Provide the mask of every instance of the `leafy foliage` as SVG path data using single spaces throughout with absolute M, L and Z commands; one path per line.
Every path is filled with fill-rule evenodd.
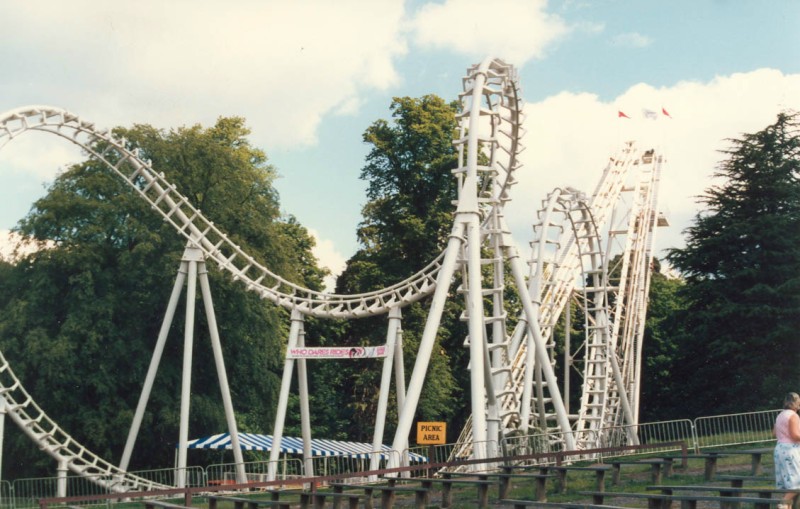
M 683 279 L 669 278 L 654 269 L 651 278 L 648 307 L 642 349 L 642 382 L 640 398 L 641 404 L 639 422 L 652 422 L 672 419 L 681 413 L 681 405 L 671 393 L 676 392 L 683 392 L 682 385 L 685 381 L 677 378 L 673 364 L 679 353 L 679 345 L 675 340 L 682 332 L 682 322 L 673 318 L 685 310 L 685 303 L 680 293 L 684 285 Z
M 679 317 L 686 331 L 677 337 L 680 347 L 673 374 L 686 384 L 685 392 L 692 395 L 682 408 L 691 414 L 737 412 L 743 410 L 778 407 L 783 394 L 797 389 L 800 348 L 796 333 L 800 327 L 800 168 L 800 134 L 797 114 L 781 113 L 775 123 L 761 131 L 730 140 L 731 148 L 723 152 L 727 157 L 714 174 L 725 182 L 708 188 L 700 200 L 708 209 L 694 218 L 694 224 L 687 229 L 686 248 L 672 250 L 667 258 L 685 277 L 686 285 L 681 293 L 689 309 Z
M 349 261 L 337 284 L 337 291 L 347 293 L 365 292 L 397 282 L 424 268 L 444 247 L 452 224 L 453 202 L 456 195 L 456 184 L 451 172 L 457 165 L 457 156 L 452 144 L 457 128 L 456 107 L 431 94 L 420 98 L 395 98 L 391 106 L 393 122 L 378 120 L 367 129 L 363 138 L 372 147 L 360 176 L 368 182 L 368 202 L 362 209 L 363 220 L 358 229 L 358 237 L 362 247 Z M 469 386 L 463 345 L 464 327 L 459 321 L 460 307 L 452 302 L 447 305 L 428 373 L 428 380 L 436 381 L 425 385 L 418 410 L 420 419 L 451 421 L 450 429 L 458 430 L 465 418 L 458 387 Z M 361 423 L 355 438 L 367 439 L 372 433 L 371 422 L 375 413 L 381 372 L 373 366 L 356 366 L 351 376 L 354 380 L 347 409 L 353 423 Z M 427 313 L 424 305 L 416 304 L 403 309 L 403 338 L 407 373 L 411 372 Z M 379 344 L 385 341 L 386 321 L 382 319 L 347 323 L 342 341 L 346 344 Z M 394 431 L 387 427 L 387 436 Z
M 17 229 L 23 234 L 55 245 L 27 256 L 15 265 L 4 264 L 0 298 L 0 335 L 3 351 L 28 390 L 51 417 L 86 447 L 113 462 L 120 456 L 186 242 L 100 161 L 90 158 L 60 174 Z M 143 154 L 185 196 L 249 253 L 288 279 L 318 289 L 324 276 L 310 251 L 314 239 L 292 218 L 280 218 L 277 194 L 272 185 L 276 173 L 263 152 L 249 145 L 248 131 L 242 118 L 220 118 L 212 128 L 194 126 L 165 132 L 145 124 L 114 132 Z M 273 422 L 282 348 L 288 324 L 284 311 L 265 302 L 210 264 L 208 268 L 216 314 L 240 429 L 262 431 Z M 173 462 L 179 418 L 185 308 L 183 301 L 178 307 L 130 468 L 161 468 Z M 204 310 L 198 294 L 193 367 L 190 433 L 197 437 L 226 429 Z M 17 477 L 42 474 L 53 461 L 24 443 L 13 441 L 14 460 L 4 462 L 4 469 Z

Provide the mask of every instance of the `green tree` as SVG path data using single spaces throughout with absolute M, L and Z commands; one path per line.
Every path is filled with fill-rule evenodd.
M 723 152 L 727 156 L 714 174 L 722 183 L 710 187 L 700 199 L 707 210 L 697 215 L 688 230 L 686 248 L 670 250 L 668 259 L 683 275 L 686 281 L 682 294 L 687 301 L 687 312 L 679 318 L 685 325 L 685 333 L 679 337 L 680 358 L 674 374 L 685 383 L 684 410 L 694 415 L 746 411 L 778 407 L 783 393 L 797 389 L 800 348 L 797 332 L 800 328 L 800 137 L 797 113 L 780 113 L 775 123 L 758 132 L 730 140 L 731 148 Z
M 428 95 L 420 98 L 394 98 L 391 107 L 393 121 L 378 120 L 367 129 L 362 139 L 371 146 L 361 177 L 368 182 L 368 202 L 362 209 L 363 220 L 358 228 L 358 238 L 362 247 L 348 262 L 344 272 L 337 281 L 337 292 L 354 293 L 377 289 L 404 279 L 424 267 L 444 248 L 452 223 L 456 184 L 451 172 L 457 165 L 457 157 L 452 142 L 457 133 L 456 106 L 436 96 Z M 460 304 L 451 302 L 447 306 L 428 372 L 428 379 L 437 381 L 425 385 L 418 410 L 419 418 L 451 421 L 450 430 L 458 431 L 466 416 L 459 387 L 469 387 L 465 349 L 462 344 L 465 334 L 463 325 L 459 322 Z M 352 367 L 355 378 L 346 411 L 354 423 L 362 423 L 354 438 L 366 439 L 371 435 L 381 371 L 372 364 Z M 427 306 L 424 302 L 403 309 L 403 336 L 407 374 L 411 371 L 427 314 Z M 386 318 L 382 317 L 348 324 L 342 341 L 347 344 L 379 344 L 385 340 Z M 394 432 L 392 426 L 387 426 L 387 434 Z
M 357 270 L 362 274 L 358 281 L 363 291 L 365 283 L 379 288 L 412 274 L 423 267 L 443 248 L 452 223 L 453 201 L 455 197 L 455 180 L 450 171 L 456 167 L 456 152 L 452 144 L 457 127 L 455 116 L 456 106 L 430 94 L 419 99 L 407 98 L 395 98 L 391 106 L 394 123 L 382 119 L 375 122 L 364 132 L 363 141 L 372 146 L 360 177 L 368 183 L 367 196 L 369 200 L 362 210 L 363 219 L 356 234 L 362 247 L 349 263 L 345 275 Z M 373 281 L 378 276 L 365 268 L 379 264 L 381 277 Z M 343 277 L 341 285 L 349 283 L 351 278 Z
M 89 449 L 115 464 L 119 460 L 186 241 L 102 163 L 92 157 L 60 174 L 18 227 L 19 232 L 55 246 L 39 250 L 12 266 L 4 263 L 0 302 L 0 346 L 29 391 L 52 418 Z M 310 251 L 314 241 L 294 219 L 280 217 L 278 198 L 272 184 L 276 174 L 263 152 L 249 144 L 248 131 L 242 118 L 220 118 L 212 128 L 197 126 L 166 131 L 144 124 L 114 132 L 143 156 L 236 243 L 282 276 L 313 288 L 320 288 L 323 275 Z M 284 311 L 264 301 L 209 263 L 209 278 L 240 430 L 269 430 L 274 417 L 283 342 L 289 325 Z M 162 468 L 172 463 L 178 430 L 183 328 L 185 303 L 180 302 L 130 468 Z M 203 308 L 197 300 L 190 433 L 196 437 L 219 432 L 226 428 Z M 13 472 L 15 476 L 52 474 L 52 460 L 22 443 L 10 445 L 18 455 L 3 464 L 6 475 Z
M 674 363 L 679 354 L 676 339 L 681 334 L 682 322 L 673 318 L 685 310 L 685 302 L 679 293 L 685 284 L 680 278 L 670 278 L 654 269 L 651 278 L 646 322 L 642 347 L 642 381 L 640 396 L 641 406 L 639 418 L 640 422 L 652 422 L 672 419 L 680 413 L 680 403 L 672 394 L 683 392 L 682 381 L 675 376 Z

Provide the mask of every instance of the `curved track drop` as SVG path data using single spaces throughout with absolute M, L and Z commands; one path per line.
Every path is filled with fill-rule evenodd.
M 652 150 L 642 152 L 632 142 L 611 158 L 591 198 L 575 189 L 555 189 L 542 203 L 534 222 L 528 288 L 541 339 L 546 346 L 546 356 L 534 355 L 524 313 L 511 336 L 508 384 L 496 393 L 504 410 L 502 436 L 536 435 L 544 438 L 549 450 L 578 448 L 582 449 L 637 441 L 632 425 L 637 423 L 641 357 L 641 348 L 650 278 L 650 264 L 656 226 L 666 224 L 657 211 L 657 195 L 663 157 Z M 553 332 L 560 318 L 570 314 L 568 306 L 577 301 L 585 318 L 583 338 L 566 338 L 557 346 Z M 472 420 L 461 433 L 452 457 L 472 456 Z M 566 429 L 561 423 L 551 393 L 564 395 L 564 406 L 570 425 Z M 578 374 L 580 385 L 578 405 L 570 405 L 569 395 L 576 392 L 570 385 L 570 373 Z M 542 372 L 549 368 L 558 373 L 556 390 Z M 513 452 L 516 441 L 512 439 L 506 452 Z M 620 274 L 610 281 L 609 274 Z M 563 349 L 563 358 L 556 353 Z
M 550 290 L 554 297 L 542 293 L 542 300 L 553 309 L 541 317 L 544 329 L 550 332 L 572 294 L 577 295 L 586 319 L 584 326 L 585 337 L 574 345 L 566 345 L 566 359 L 561 363 L 562 383 L 569 384 L 569 370 L 577 370 L 582 382 L 580 403 L 576 413 L 571 413 L 572 429 L 577 432 L 579 447 L 595 447 L 604 445 L 601 430 L 609 427 L 636 424 L 638 411 L 639 372 L 631 367 L 641 364 L 641 349 L 622 347 L 634 341 L 639 345 L 643 334 L 647 292 L 657 214 L 657 193 L 663 159 L 652 151 L 642 152 L 631 143 L 610 160 L 590 201 L 570 191 L 572 202 L 585 201 L 585 210 L 576 219 L 569 211 L 574 205 L 563 204 L 558 206 L 546 204 L 535 227 L 534 256 L 532 267 L 542 267 L 541 274 L 552 273 L 547 279 L 558 291 Z M 548 226 L 553 210 L 559 210 L 561 219 Z M 549 238 L 536 231 L 549 229 L 561 234 Z M 548 257 L 540 246 L 543 241 L 552 247 L 553 254 Z M 609 280 L 609 273 L 622 274 L 614 281 Z M 549 338 L 549 350 L 554 353 L 555 342 Z M 583 224 L 583 232 L 568 226 Z M 536 417 L 541 423 L 548 419 L 540 413 Z M 554 193 L 560 202 L 564 196 L 563 192 Z M 537 247 L 543 256 L 536 260 Z M 626 321 L 630 324 L 621 328 Z
M 17 378 L 4 356 L 0 352 L 0 391 L 5 404 L 5 411 L 23 432 L 44 451 L 56 460 L 60 466 L 67 468 L 74 473 L 87 478 L 110 491 L 121 492 L 163 489 L 169 487 L 141 477 L 124 472 L 85 448 L 57 425 L 36 403 Z

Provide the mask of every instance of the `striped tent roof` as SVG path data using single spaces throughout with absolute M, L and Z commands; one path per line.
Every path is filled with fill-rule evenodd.
M 344 456 L 367 459 L 373 451 L 373 444 L 332 440 L 311 439 L 311 456 Z M 241 450 L 268 451 L 272 449 L 273 439 L 272 435 L 245 433 L 238 433 Z M 209 437 L 199 438 L 189 441 L 187 445 L 189 449 L 232 449 L 231 439 L 229 433 L 221 433 Z M 303 438 L 291 437 L 281 437 L 281 453 L 303 454 Z M 418 462 L 425 462 L 428 458 L 411 452 L 411 461 Z M 387 445 L 383 445 L 381 451 L 391 451 Z M 383 459 L 387 458 L 387 454 L 380 454 Z

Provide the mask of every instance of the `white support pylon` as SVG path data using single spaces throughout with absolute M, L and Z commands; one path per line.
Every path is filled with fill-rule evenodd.
M 533 306 L 519 259 L 502 218 L 502 209 L 507 198 L 507 188 L 515 182 L 511 173 L 519 167 L 515 156 L 521 148 L 517 142 L 521 119 L 521 106 L 516 94 L 515 72 L 512 67 L 499 60 L 488 59 L 471 70 L 471 75 L 465 78 L 464 106 L 461 118 L 461 137 L 455 142 L 459 149 L 459 163 L 464 165 L 454 171 L 458 179 L 458 200 L 452 232 L 446 248 L 405 401 L 401 408 L 393 448 L 398 450 L 410 432 L 439 324 L 456 265 L 462 263 L 464 294 L 470 353 L 471 426 L 471 457 L 477 459 L 486 458 L 488 447 L 501 437 L 501 422 L 496 395 L 504 386 L 494 387 L 493 368 L 502 368 L 498 362 L 502 355 L 490 356 L 487 327 L 491 319 L 492 348 L 500 349 L 520 338 L 509 338 L 498 322 L 505 316 L 500 299 L 493 299 L 490 318 L 485 315 L 484 302 L 485 291 L 496 297 L 504 289 L 503 262 L 508 261 L 523 305 L 524 317 L 521 321 L 527 321 L 529 347 L 539 369 L 543 372 L 560 427 L 565 437 L 567 447 L 574 446 L 567 415 L 539 328 L 539 318 Z M 495 271 L 489 278 L 491 288 L 484 288 L 483 273 L 485 266 Z M 482 256 L 484 246 L 500 259 L 485 261 Z M 507 145 L 502 145 L 501 139 L 511 140 Z
M 288 406 L 290 388 L 294 369 L 295 359 L 287 356 L 285 360 L 274 428 L 272 445 L 268 467 L 268 480 L 275 480 L 277 472 L 277 465 L 280 455 L 281 444 Z M 287 346 L 287 352 L 299 345 L 301 331 L 304 321 L 304 316 L 299 310 L 294 309 L 291 314 L 291 322 Z M 305 475 L 310 476 L 314 473 L 306 471 Z
M 152 390 L 166 341 L 184 284 L 187 288 L 182 382 L 176 483 L 178 487 L 185 487 L 186 479 L 188 431 L 188 423 L 190 408 L 192 358 L 193 354 L 196 284 L 199 280 L 220 387 L 228 430 L 231 438 L 236 469 L 237 481 L 244 482 L 245 478 L 243 455 L 239 446 L 238 431 L 222 351 L 203 252 L 190 243 L 185 249 L 165 314 L 145 381 L 139 400 L 119 467 L 123 471 L 127 471 L 134 446 Z
M 386 343 L 386 356 L 384 359 L 379 394 L 378 406 L 376 415 L 372 447 L 373 454 L 370 459 L 370 470 L 378 470 L 381 455 L 377 452 L 382 450 L 383 439 L 393 365 L 396 361 L 396 353 L 395 346 L 398 340 L 400 334 L 402 309 L 396 307 L 391 310 L 389 314 L 389 323 L 387 328 Z M 398 357 L 399 362 L 402 362 L 402 357 Z M 399 387 L 396 388 L 399 395 Z
M 398 424 L 392 445 L 392 449 L 396 451 L 402 451 L 406 449 L 410 432 L 433 348 L 445 303 L 448 295 L 451 281 L 454 274 L 459 251 L 464 240 L 462 237 L 464 229 L 464 224 L 456 220 L 445 251 L 441 269 L 438 274 L 436 286 L 418 350 L 415 363 L 403 402 L 399 409 Z M 390 462 L 390 467 L 396 465 Z
M 0 395 L 0 481 L 2 481 L 2 461 L 4 449 L 4 432 L 5 428 L 6 408 L 7 403 L 4 397 Z
M 211 293 L 206 264 L 202 260 L 198 265 L 198 276 L 201 287 L 201 293 L 207 320 L 211 342 L 227 426 L 229 431 L 236 467 L 236 478 L 238 482 L 246 482 L 246 477 L 242 451 L 240 445 L 237 426 L 224 359 Z
M 168 304 L 151 360 L 137 407 L 134 416 L 120 463 L 118 468 L 123 472 L 128 470 L 130 460 L 154 383 L 169 331 L 179 300 L 186 277 L 188 262 L 182 260 L 178 272 Z
M 310 396 L 308 383 L 307 360 L 303 358 L 297 359 L 297 368 L 300 412 L 301 416 L 301 433 L 303 441 L 303 459 L 305 472 L 313 472 L 313 465 L 311 443 L 312 438 L 310 406 Z M 298 347 L 305 347 L 305 323 L 301 321 L 299 330 Z

